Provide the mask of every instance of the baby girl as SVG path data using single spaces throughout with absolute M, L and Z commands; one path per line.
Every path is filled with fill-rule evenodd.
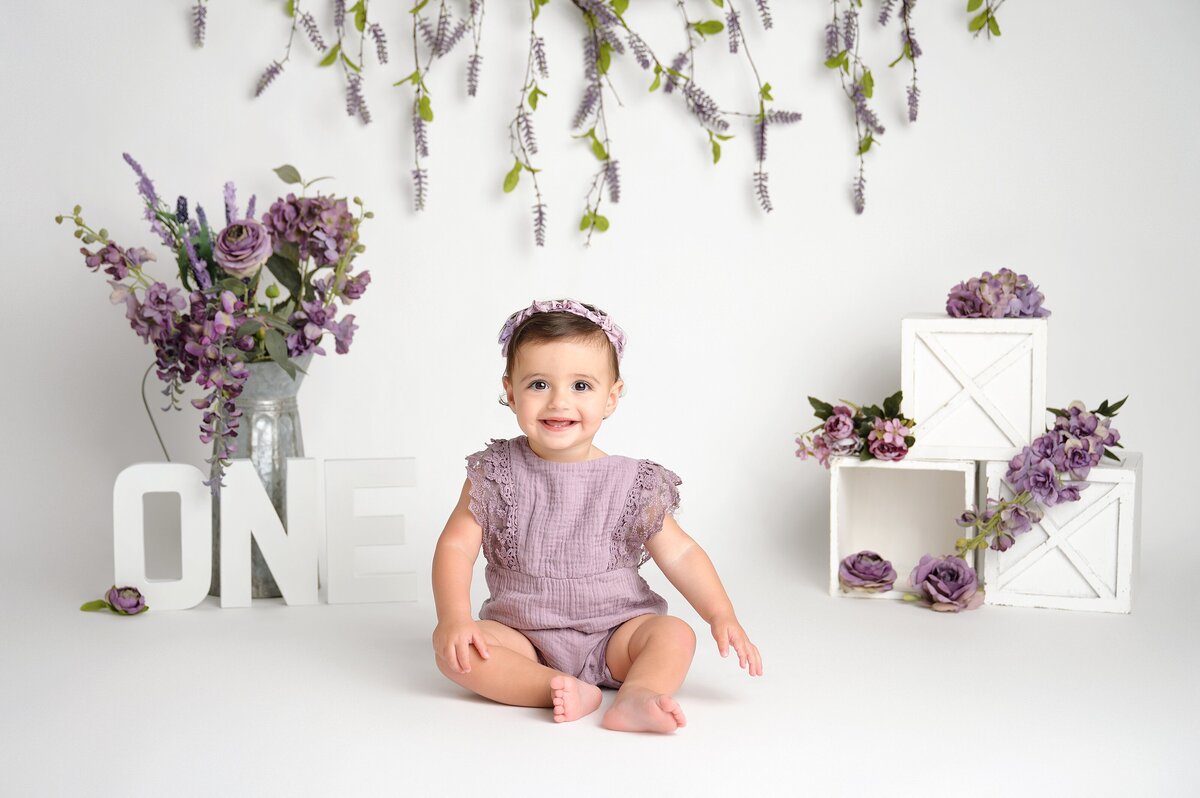
M 569 299 L 536 303 L 508 318 L 498 338 L 506 361 L 503 403 L 510 407 L 524 436 L 496 441 L 467 458 L 467 481 L 437 544 L 433 564 L 433 585 L 438 621 L 432 640 L 439 670 L 454 682 L 493 701 L 511 705 L 552 708 L 555 722 L 574 721 L 600 708 L 603 687 L 620 688 L 600 723 L 613 730 L 671 732 L 686 724 L 684 713 L 672 695 L 681 686 L 694 654 L 696 635 L 686 621 L 666 614 L 666 604 L 637 571 L 650 558 L 709 625 L 722 657 L 733 647 L 741 667 L 754 677 L 762 673 L 761 656 L 743 629 L 708 555 L 674 520 L 680 478 L 655 462 L 605 454 L 592 443 L 602 424 L 616 410 L 623 387 L 619 367 L 625 344 L 624 332 L 602 311 Z M 470 588 L 473 567 L 481 547 L 487 563 L 485 573 L 490 595 L 475 621 L 471 615 Z

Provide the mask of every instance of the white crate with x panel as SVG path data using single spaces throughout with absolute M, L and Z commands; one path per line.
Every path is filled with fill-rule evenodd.
M 1029 531 L 1017 537 L 1008 551 L 1000 552 L 988 549 L 983 552 L 983 578 L 986 604 L 1127 613 L 1131 612 L 1132 584 L 1137 570 L 1140 528 L 1142 454 L 1127 453 L 1120 464 L 1108 460 L 1091 470 L 1079 500 L 1042 508 L 1045 517 Z M 984 469 L 986 498 L 1011 499 L 1016 493 L 1005 479 L 1008 462 L 988 462 Z
M 1001 460 L 1011 458 L 1045 430 L 1047 319 L 959 319 L 937 314 L 918 314 L 902 319 L 902 366 L 903 414 L 916 421 L 912 457 L 925 459 Z

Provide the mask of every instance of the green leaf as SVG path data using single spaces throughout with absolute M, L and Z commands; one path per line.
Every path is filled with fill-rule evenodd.
M 997 19 L 994 15 L 989 15 L 987 25 L 992 36 L 1000 36 L 1001 34 Z
M 990 11 L 986 10 L 979 14 L 970 21 L 969 28 L 970 31 L 975 32 L 980 30 L 985 26 L 990 15 Z
M 343 52 L 341 55 L 343 62 L 357 73 L 361 73 L 361 68 L 357 65 Z
M 602 233 L 607 231 L 609 228 L 609 220 L 605 216 L 597 214 L 593 214 L 593 220 L 596 230 Z
M 295 17 L 295 0 L 287 0 L 285 7 L 285 13 L 290 17 Z
M 280 253 L 273 253 L 265 265 L 276 280 L 288 290 L 291 299 L 295 299 L 301 295 L 301 275 L 297 264 Z
M 902 399 L 902 393 L 898 392 L 890 396 L 885 399 L 883 407 L 884 416 L 887 418 L 899 417 Z
M 545 6 L 550 0 L 534 0 L 534 4 L 531 19 L 535 21 L 540 13 L 541 7 Z
M 857 152 L 858 155 L 863 155 L 869 151 L 873 143 L 873 134 L 869 133 L 861 139 Z
M 983 0 L 968 0 L 967 8 L 967 12 L 970 13 L 974 12 L 979 9 L 982 4 Z
M 237 329 L 235 335 L 238 339 L 256 334 L 258 330 L 263 328 L 263 324 L 259 321 L 255 319 L 251 319 L 242 323 Z
M 289 184 L 298 184 L 303 182 L 299 172 L 295 167 L 289 164 L 285 164 L 273 170 L 282 181 Z
M 724 8 L 724 0 L 712 0 L 713 4 L 720 8 Z
M 714 35 L 719 33 L 725 29 L 723 23 L 717 20 L 705 20 L 697 22 L 691 24 L 691 27 L 703 36 Z
M 599 50 L 597 56 L 597 70 L 601 75 L 606 74 L 611 64 L 611 58 L 612 46 L 606 39 L 600 43 Z
M 419 100 L 419 115 L 421 119 L 430 124 L 434 119 L 434 115 L 432 110 L 429 96 L 425 94 L 422 94 Z
M 843 50 L 836 55 L 828 59 L 824 63 L 827 68 L 834 69 L 841 67 L 847 61 L 847 51 Z
M 608 160 L 608 155 L 603 144 L 593 133 L 592 136 L 592 143 L 591 147 L 593 153 L 598 160 L 604 161 Z
M 539 98 L 542 97 L 548 96 L 548 94 L 542 90 L 535 84 L 533 89 L 528 98 L 528 103 L 533 110 L 536 110 L 538 106 Z
M 770 92 L 771 90 L 771 86 L 769 82 L 762 85 L 760 92 L 760 96 L 763 100 L 768 101 L 773 101 L 773 98 Z
M 405 83 L 410 83 L 416 86 L 420 78 L 420 71 L 415 69 L 412 73 L 394 83 L 393 86 L 399 86 Z
M 654 72 L 655 72 L 655 77 L 649 89 L 651 93 L 657 90 L 661 84 L 661 79 L 662 67 L 656 64 Z
M 735 137 L 732 135 L 715 134 L 714 132 L 713 136 L 718 139 L 722 141 L 727 141 Z
M 862 78 L 862 83 L 864 96 L 869 99 L 873 96 L 874 85 L 874 79 L 872 73 L 867 69 Z
M 612 0 L 611 4 L 615 12 L 618 16 L 622 16 L 628 8 L 629 4 L 629 0 Z
M 585 213 L 581 219 L 579 227 L 580 231 L 584 231 L 592 226 L 592 215 L 590 211 Z
M 325 67 L 332 65 L 336 60 L 340 52 L 340 44 L 335 44 L 328 54 L 323 58 L 319 64 L 320 66 Z
M 721 155 L 721 147 L 719 142 L 715 139 L 711 139 L 711 143 L 713 162 L 714 165 L 719 162 Z
M 359 33 L 364 33 L 367 16 L 367 11 L 364 3 L 360 1 L 352 10 L 355 14 L 355 27 Z
M 517 160 L 512 168 L 506 175 L 503 184 L 503 189 L 505 193 L 509 193 L 513 191 L 519 183 L 519 179 L 522 167 L 521 161 Z
M 429 0 L 420 0 L 410 11 L 409 13 L 414 15 L 418 13 L 428 4 Z
M 833 413 L 834 406 L 809 395 L 808 400 L 813 408 L 815 416 L 824 421 Z
M 295 379 L 296 368 L 289 358 L 286 341 L 278 331 L 270 328 L 265 335 L 265 345 L 268 355 L 291 377 Z
M 104 600 L 96 600 L 84 603 L 80 608 L 81 611 L 97 611 L 110 608 L 108 602 Z

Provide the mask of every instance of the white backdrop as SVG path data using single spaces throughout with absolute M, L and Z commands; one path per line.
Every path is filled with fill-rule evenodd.
M 284 162 L 338 179 L 324 186 L 364 198 L 378 217 L 362 229 L 373 283 L 355 311 L 360 327 L 350 355 L 317 361 L 300 395 L 307 453 L 315 458 L 416 456 L 422 493 L 408 515 L 414 562 L 425 563 L 461 485 L 463 456 L 518 430 L 497 399 L 502 364 L 494 338 L 506 314 L 536 298 L 572 296 L 601 305 L 628 331 L 627 396 L 596 442 L 610 452 L 654 458 L 684 478 L 681 521 L 723 568 L 786 570 L 822 589 L 827 512 L 827 475 L 794 457 L 793 435 L 813 423 L 805 395 L 875 401 L 899 387 L 899 322 L 904 313 L 939 310 L 950 285 L 983 270 L 1010 266 L 1039 282 L 1050 308 L 1049 395 L 1052 404 L 1132 396 L 1117 423 L 1129 448 L 1146 452 L 1141 587 L 1190 579 L 1196 544 L 1190 423 L 1197 388 L 1194 321 L 1198 98 L 1187 60 L 1200 6 L 1178 0 L 1135 15 L 1122 3 L 1007 3 L 1000 40 L 971 39 L 961 2 L 918 6 L 922 108 L 918 124 L 903 120 L 904 64 L 888 71 L 897 36 L 868 19 L 865 55 L 878 76 L 877 107 L 889 131 L 868 158 L 867 212 L 856 218 L 848 194 L 855 167 L 853 125 L 835 76 L 819 63 L 826 3 L 775 2 L 775 31 L 745 19 L 756 59 L 780 106 L 804 112 L 803 123 L 773 132 L 768 162 L 775 213 L 760 214 L 749 191 L 753 160 L 748 128 L 740 128 L 714 169 L 705 137 L 679 104 L 643 91 L 648 78 L 627 59 L 617 60 L 615 80 L 625 106 L 608 114 L 624 183 L 620 205 L 606 207 L 613 228 L 585 249 L 576 227 L 595 160 L 568 129 L 580 92 L 579 22 L 564 2 L 551 3 L 542 14 L 552 74 L 538 119 L 550 226 L 546 248 L 533 248 L 526 185 L 506 197 L 500 183 L 511 165 L 506 128 L 524 67 L 525 3 L 489 3 L 480 97 L 464 96 L 465 47 L 434 67 L 429 209 L 411 212 L 410 89 L 390 86 L 411 70 L 405 8 L 377 2 L 394 62 L 368 71 L 367 97 L 376 121 L 366 129 L 344 114 L 340 80 L 299 39 L 285 74 L 257 101 L 251 97 L 259 72 L 283 50 L 288 28 L 278 0 L 212 2 L 206 48 L 191 47 L 187 2 L 50 2 L 13 5 L 0 32 L 4 105 L 3 212 L 7 258 L 3 495 L 6 511 L 0 556 L 25 601 L 73 607 L 111 584 L 111 486 L 121 468 L 161 457 L 137 393 L 150 354 L 109 299 L 103 277 L 86 271 L 68 225 L 56 228 L 52 217 L 75 204 L 123 245 L 153 247 L 123 150 L 140 160 L 165 198 L 185 194 L 219 217 L 223 181 L 236 180 L 241 201 L 256 192 L 260 209 L 285 189 L 269 170 Z M 716 40 L 702 50 L 698 75 L 724 105 L 750 106 L 755 86 L 743 63 Z M 191 408 L 161 420 L 171 454 L 202 464 Z M 635 4 L 660 55 L 675 52 L 673 17 Z

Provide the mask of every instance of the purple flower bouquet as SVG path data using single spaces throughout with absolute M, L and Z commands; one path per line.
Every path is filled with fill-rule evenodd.
M 796 455 L 802 459 L 814 456 L 820 464 L 829 469 L 831 456 L 858 456 L 861 460 L 876 459 L 887 461 L 898 461 L 904 458 L 915 441 L 912 431 L 915 422 L 901 415 L 902 392 L 898 392 L 884 400 L 882 407 L 874 405 L 861 407 L 849 402 L 836 406 L 808 396 L 816 417 L 823 422 L 795 439 L 798 446 Z
M 1109 448 L 1121 448 L 1120 434 L 1110 423 L 1127 398 L 1113 404 L 1105 400 L 1096 410 L 1088 411 L 1082 402 L 1074 401 L 1064 409 L 1048 409 L 1055 417 L 1054 426 L 1011 459 L 1005 479 L 1017 493 L 1012 500 L 989 499 L 986 510 L 969 509 L 957 520 L 960 526 L 977 529 L 976 535 L 971 539 L 959 538 L 955 549 L 961 557 L 967 551 L 986 547 L 1003 552 L 1009 549 L 1017 537 L 1043 518 L 1042 507 L 1078 500 L 1091 470 L 1105 457 L 1120 460 Z
M 123 156 L 136 174 L 150 228 L 170 252 L 179 285 L 173 287 L 152 278 L 144 269 L 156 257 L 143 247 L 125 248 L 111 240 L 106 229 L 95 230 L 84 222 L 79 205 L 55 221 L 71 220 L 83 245 L 99 245 L 97 250 L 81 249 L 87 267 L 109 274 L 113 304 L 125 304 L 126 316 L 135 332 L 155 348 L 155 373 L 167 386 L 168 408 L 178 409 L 184 383 L 195 382 L 208 393 L 191 403 L 203 413 L 200 440 L 215 443 L 207 483 L 216 495 L 238 430 L 240 412 L 235 403 L 249 374 L 244 364 L 272 360 L 294 377 L 297 369 L 293 359 L 310 352 L 324 355 L 323 341 L 328 334 L 339 354 L 347 353 L 357 327 L 354 313 L 338 316 L 339 308 L 361 298 L 371 280 L 369 271 L 353 272 L 354 260 L 365 248 L 359 241 L 360 222 L 373 217 L 356 197 L 352 213 L 346 199 L 304 192 L 320 179 L 304 182 L 296 169 L 288 164 L 274 170 L 285 183 L 300 185 L 301 197 L 291 193 L 275 201 L 259 220 L 255 218 L 255 196 L 240 210 L 233 182 L 224 184 L 224 227 L 212 228 L 201 204 L 190 213 L 188 200 L 181 195 L 172 208 L 165 204 L 141 166 L 127 154 Z
M 984 272 L 980 277 L 973 277 L 952 287 L 947 297 L 946 312 L 954 318 L 1033 318 L 1050 316 L 1050 311 L 1042 307 L 1044 296 L 1025 274 L 1018 274 L 1007 268 L 1002 268 L 995 274 Z

